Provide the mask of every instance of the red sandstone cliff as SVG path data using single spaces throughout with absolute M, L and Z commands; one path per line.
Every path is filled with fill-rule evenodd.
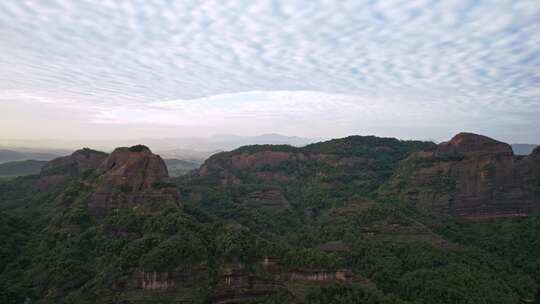
M 111 153 L 101 164 L 96 170 L 102 174 L 99 178 L 96 184 L 96 188 L 88 204 L 89 209 L 95 213 L 101 214 L 116 208 L 129 208 L 145 206 L 150 208 L 154 204 L 169 203 L 173 203 L 177 206 L 181 205 L 179 194 L 174 185 L 169 183 L 169 178 L 167 169 L 165 164 L 161 157 L 152 153 L 147 147 L 141 146 L 137 146 L 129 148 L 118 148 Z
M 460 133 L 447 142 L 441 143 L 434 149 L 415 153 L 402 163 L 392 179 L 387 193 L 395 194 L 419 209 L 440 214 L 456 215 L 463 218 L 475 220 L 517 217 L 525 216 L 530 213 L 540 211 L 540 174 L 539 147 L 528 157 L 515 157 L 509 145 L 484 136 L 468 133 Z
M 42 175 L 53 175 L 60 174 L 64 175 L 69 174 L 80 174 L 91 169 L 95 169 L 107 158 L 108 154 L 103 152 L 93 150 L 86 148 L 78 150 L 68 156 L 60 157 L 52 160 L 44 166 L 41 172 Z
M 77 151 L 68 156 L 57 158 L 45 165 L 35 186 L 39 191 L 47 191 L 60 189 L 70 180 L 79 179 L 88 186 L 94 189 L 88 202 L 88 209 L 95 214 L 104 214 L 112 209 L 142 207 L 149 208 L 172 204 L 180 207 L 180 196 L 174 185 L 169 182 L 169 177 L 166 165 L 159 155 L 155 155 L 146 146 L 135 146 L 130 148 L 118 148 L 110 154 L 85 148 Z M 94 180 L 87 180 L 82 177 L 90 173 L 98 177 Z
M 35 185 L 36 189 L 42 191 L 46 191 L 58 188 L 63 185 L 67 178 L 71 177 L 75 177 L 87 171 L 97 169 L 102 162 L 109 156 L 106 153 L 85 148 L 76 151 L 70 155 L 54 159 L 47 163 L 41 170 L 40 176 Z

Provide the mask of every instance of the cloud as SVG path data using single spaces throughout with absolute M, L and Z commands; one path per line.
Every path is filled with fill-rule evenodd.
M 216 95 L 195 99 L 162 101 L 139 107 L 123 106 L 105 108 L 92 115 L 92 122 L 97 124 L 120 125 L 157 125 L 187 128 L 194 130 L 228 130 L 228 132 L 255 134 L 275 132 L 331 137 L 340 134 L 362 133 L 369 134 L 377 133 L 381 135 L 381 131 L 385 130 L 384 135 L 402 136 L 410 138 L 410 133 L 397 131 L 402 128 L 419 130 L 453 125 L 456 119 L 465 120 L 475 120 L 478 114 L 473 111 L 456 112 L 445 103 L 435 103 L 428 100 L 400 100 L 370 96 L 322 93 L 314 91 L 254 91 L 249 92 Z M 453 115 L 448 116 L 453 111 Z M 390 129 L 394 129 L 391 134 Z
M 4 0 L 0 2 L 0 92 L 17 92 L 21 95 L 32 95 L 63 104 L 67 99 L 81 107 L 98 107 L 88 115 L 93 122 L 176 124 L 176 117 L 192 117 L 187 121 L 200 122 L 204 113 L 219 122 L 226 117 L 250 116 L 255 123 L 260 115 L 267 115 L 269 120 L 294 115 L 281 109 L 289 106 L 297 119 L 314 117 L 311 108 L 320 108 L 339 117 L 365 110 L 365 98 L 378 103 L 388 119 L 402 125 L 419 123 L 392 113 L 396 109 L 413 107 L 425 115 L 464 124 L 474 112 L 477 122 L 492 124 L 493 116 L 530 126 L 540 119 L 540 13 L 540 3 L 536 1 L 432 1 L 231 0 L 181 1 L 71 1 L 65 0 L 33 1 Z M 272 97 L 264 102 L 256 100 L 220 107 L 215 105 L 228 94 L 235 94 L 235 98 L 253 97 L 253 91 L 266 91 Z M 334 101 L 318 100 L 322 106 L 307 102 L 306 92 L 316 92 Z M 298 99 L 296 108 L 291 109 L 292 101 L 281 103 L 285 90 Z M 336 103 L 342 110 L 328 109 L 340 94 L 348 96 L 346 104 Z M 169 109 L 162 109 L 167 100 L 184 100 Z M 446 109 L 447 119 L 439 117 L 439 109 Z

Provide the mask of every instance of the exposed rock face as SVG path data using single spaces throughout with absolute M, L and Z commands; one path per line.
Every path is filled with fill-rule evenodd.
M 173 274 L 169 272 L 158 272 L 154 271 L 150 272 L 143 272 L 145 271 L 139 273 L 140 279 L 140 287 L 145 290 L 165 290 L 172 289 L 176 287 L 176 282 L 173 277 Z
M 268 258 L 261 262 L 267 274 L 262 277 L 248 271 L 239 265 L 230 265 L 221 270 L 221 275 L 218 282 L 218 286 L 212 299 L 212 303 L 220 304 L 231 303 L 240 303 L 246 301 L 255 301 L 269 295 L 274 294 L 280 291 L 289 294 L 289 299 L 291 303 L 303 303 L 303 298 L 305 290 L 300 289 L 295 286 L 295 282 L 301 286 L 305 284 L 317 284 L 352 283 L 359 284 L 368 288 L 373 288 L 374 284 L 365 278 L 355 275 L 348 269 L 335 270 L 325 269 L 289 269 L 281 265 L 278 260 L 270 261 Z
M 351 270 L 347 269 L 332 270 L 328 269 L 290 269 L 281 265 L 279 259 L 266 258 L 260 262 L 262 267 L 258 272 L 250 271 L 241 264 L 234 263 L 222 265 L 218 270 L 219 274 L 210 299 L 210 303 L 219 304 L 233 303 L 256 302 L 268 296 L 281 292 L 289 295 L 289 303 L 303 303 L 306 286 L 340 283 L 352 283 L 361 285 L 367 288 L 375 288 L 375 285 L 366 278 L 353 274 Z M 170 291 L 189 286 L 195 286 L 201 282 L 208 279 L 206 275 L 209 269 L 203 267 L 185 271 L 166 271 L 162 272 L 148 271 L 138 271 L 133 274 L 134 284 L 129 284 L 133 288 L 138 289 L 160 291 Z
M 252 154 L 248 154 L 244 153 L 238 155 L 234 155 L 231 159 L 231 163 L 232 167 L 239 170 L 252 169 L 258 166 L 274 166 L 279 164 L 292 158 L 292 153 L 287 152 L 273 151 L 261 151 Z
M 56 175 L 79 174 L 92 169 L 97 169 L 102 162 L 109 156 L 106 153 L 85 148 L 77 151 L 68 156 L 57 158 L 47 163 L 43 168 L 40 175 Z
M 239 207 L 250 211 L 254 209 L 277 211 L 288 210 L 292 206 L 304 208 L 306 217 L 316 217 L 317 209 L 330 207 L 332 201 L 340 199 L 344 201 L 356 196 L 360 197 L 374 191 L 391 177 L 399 162 L 415 151 L 435 146 L 432 142 L 402 141 L 392 138 L 380 138 L 372 136 L 352 136 L 313 144 L 303 147 L 295 147 L 283 145 L 256 145 L 242 147 L 232 151 L 213 154 L 199 169 L 186 178 L 187 199 L 196 203 L 205 199 L 206 193 L 200 185 L 216 188 L 230 196 L 232 201 Z
M 248 194 L 244 201 L 245 204 L 249 206 L 256 206 L 260 208 L 267 209 L 275 211 L 281 211 L 289 209 L 289 203 L 283 195 L 279 190 L 267 190 L 265 191 L 259 191 Z
M 343 282 L 352 281 L 353 275 L 351 271 L 346 269 L 342 270 L 331 271 L 322 269 L 314 270 L 300 270 L 292 271 L 290 275 L 292 280 L 308 281 L 317 282 Z
M 471 133 L 459 133 L 450 140 L 450 141 L 442 143 L 436 148 L 436 156 L 447 156 L 456 155 L 473 157 L 479 157 L 483 156 L 488 158 L 496 156 L 503 157 L 513 157 L 513 152 L 511 146 L 505 143 L 500 142 L 484 136 Z
M 211 299 L 211 303 L 218 304 L 239 303 L 255 301 L 263 297 L 274 294 L 279 291 L 287 291 L 287 289 L 283 282 L 272 278 L 261 278 L 251 273 L 239 265 L 226 267 L 221 270 L 221 274 L 217 286 Z
M 442 143 L 434 149 L 427 151 L 417 152 L 403 162 L 393 178 L 390 187 L 390 192 L 398 195 L 403 199 L 421 209 L 431 212 L 454 215 L 467 219 L 476 220 L 499 218 L 521 217 L 533 212 L 540 211 L 540 164 L 537 151 L 526 157 L 515 157 L 509 145 L 484 136 L 468 133 L 460 133 L 448 142 Z
M 144 205 L 148 206 L 154 203 L 170 202 L 180 206 L 180 197 L 174 185 L 170 184 L 167 169 L 163 160 L 159 156 L 152 153 L 147 147 L 141 146 L 136 146 L 129 148 L 118 148 L 111 153 L 100 165 L 96 170 L 103 175 L 97 181 L 96 189 L 93 194 L 88 205 L 89 209 L 95 213 L 101 214 L 105 213 L 109 210 L 117 208 L 130 208 Z
M 283 182 L 289 180 L 290 177 L 279 169 L 280 165 L 286 162 L 295 162 L 306 157 L 295 151 L 282 151 L 262 150 L 254 152 L 227 152 L 216 155 L 208 159 L 201 167 L 197 174 L 202 176 L 217 175 L 221 177 L 221 185 L 226 186 L 237 185 L 242 183 L 242 179 L 238 177 L 239 173 L 253 173 L 255 177 L 261 181 L 272 182 Z
M 180 206 L 180 196 L 174 185 L 170 183 L 167 168 L 160 156 L 153 154 L 146 146 L 135 146 L 128 148 L 118 148 L 110 154 L 93 150 L 86 148 L 79 150 L 68 156 L 55 159 L 45 165 L 34 185 L 36 189 L 44 191 L 57 190 L 64 186 L 68 180 L 77 179 L 87 186 L 93 188 L 94 190 L 88 202 L 88 209 L 95 214 L 106 214 L 109 210 L 118 208 L 151 207 L 155 204 L 168 203 Z M 85 180 L 85 174 L 93 177 Z M 69 206 L 69 201 L 64 203 Z
M 67 177 L 74 177 L 88 171 L 97 169 L 104 160 L 109 156 L 106 153 L 85 148 L 76 151 L 70 155 L 54 159 L 47 163 L 41 170 L 40 177 L 37 181 L 35 187 L 41 191 L 45 191 L 57 188 L 64 184 Z

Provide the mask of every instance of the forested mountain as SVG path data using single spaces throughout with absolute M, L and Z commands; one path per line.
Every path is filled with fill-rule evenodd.
M 39 173 L 0 183 L 0 237 L 5 245 L 0 248 L 0 303 L 256 303 L 517 303 L 534 301 L 540 281 L 540 201 L 540 170 L 538 148 L 528 157 L 515 157 L 508 145 L 480 135 L 463 133 L 442 144 L 365 136 L 354 136 L 297 147 L 282 145 L 255 145 L 213 155 L 199 169 L 171 179 L 164 160 L 144 146 L 117 149 L 109 154 L 85 148 L 50 162 Z
M 482 136 L 468 133 L 460 133 L 448 142 L 440 144 L 434 149 L 415 153 L 400 164 L 387 188 L 399 196 L 401 200 L 413 205 L 417 209 L 432 213 L 447 214 L 474 220 L 501 218 L 522 217 L 532 213 L 540 212 L 540 147 L 531 152 L 529 156 L 515 156 L 510 145 Z

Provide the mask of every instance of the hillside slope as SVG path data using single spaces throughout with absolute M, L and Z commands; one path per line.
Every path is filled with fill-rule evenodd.
M 294 303 L 436 303 L 517 303 L 533 300 L 540 279 L 538 275 L 538 218 L 532 216 L 525 221 L 467 224 L 456 218 L 426 218 L 426 210 L 401 200 L 399 193 L 380 191 L 392 187 L 397 173 L 414 154 L 440 149 L 432 143 L 354 136 L 310 145 L 301 148 L 279 145 L 250 146 L 212 156 L 199 170 L 171 181 L 164 161 L 143 145 L 117 149 L 111 154 L 85 149 L 49 162 L 40 173 L 0 183 L 0 236 L 6 245 L 0 248 L 0 303 L 20 303 L 29 299 L 34 303 Z M 506 153 L 504 145 L 488 143 L 479 150 Z M 527 172 L 535 172 L 531 163 L 526 162 Z
M 436 148 L 415 153 L 401 164 L 392 179 L 387 191 L 398 196 L 403 200 L 416 208 L 432 213 L 453 215 L 472 220 L 500 218 L 521 217 L 540 211 L 540 148 L 535 149 L 529 156 L 514 156 L 510 146 L 487 137 L 468 133 L 460 133 L 447 142 L 439 144 Z

